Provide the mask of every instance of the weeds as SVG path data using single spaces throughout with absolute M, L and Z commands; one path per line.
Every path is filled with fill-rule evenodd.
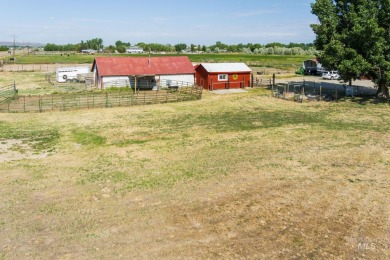
M 52 152 L 55 146 L 58 142 L 60 137 L 60 132 L 55 128 L 48 128 L 43 126 L 28 124 L 22 125 L 24 126 L 10 124 L 0 121 L 0 139 L 11 139 L 22 140 L 22 142 L 28 144 L 32 148 L 34 152 L 41 152 L 43 151 L 48 152 Z M 19 146 L 21 153 L 24 148 L 23 146 Z
M 106 142 L 106 138 L 98 135 L 94 133 L 81 130 L 73 130 L 72 132 L 74 141 L 80 144 L 85 145 L 90 145 L 101 146 L 105 144 Z
M 17 115 L 9 114 L 0 115 L 0 143 L 6 144 L 8 139 L 17 138 L 39 142 L 41 147 L 55 148 L 56 154 L 43 159 L 27 159 L 0 164 L 0 188 L 4 196 L 0 204 L 0 243 L 7 245 L 4 257 L 15 259 L 32 256 L 36 258 L 112 258 L 119 255 L 129 258 L 137 258 L 136 251 L 146 252 L 144 258 L 173 258 L 194 256 L 208 258 L 212 257 L 211 251 L 223 258 L 240 258 L 244 254 L 259 259 L 259 236 L 265 258 L 310 258 L 309 251 L 314 252 L 312 258 L 359 256 L 353 246 L 340 243 L 346 236 L 365 235 L 387 238 L 386 225 L 389 214 L 388 191 L 389 111 L 387 106 L 369 104 L 362 106 L 351 103 L 294 103 L 270 98 L 264 91 L 250 90 L 247 94 L 218 96 L 207 93 L 201 101 L 153 105 L 146 107 L 118 108 Z M 285 253 L 275 254 L 277 248 L 285 248 L 291 252 L 301 252 L 301 256 Z M 381 251 L 363 252 L 372 258 L 381 258 Z M 333 234 L 324 244 L 324 234 Z M 193 243 L 202 250 L 194 251 Z M 154 255 L 147 253 L 155 248 Z

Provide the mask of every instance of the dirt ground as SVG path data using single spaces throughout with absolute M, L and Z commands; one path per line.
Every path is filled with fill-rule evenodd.
M 293 72 L 280 70 L 270 68 L 264 69 L 266 68 L 259 68 L 251 67 L 254 75 L 254 80 L 258 79 L 260 81 L 265 82 L 269 82 L 272 78 L 275 73 L 275 83 L 287 83 L 293 81 L 305 81 L 321 83 L 336 84 L 340 84 L 340 85 L 344 84 L 348 85 L 349 84 L 342 81 L 336 80 L 327 80 L 323 79 L 319 76 L 303 75 L 298 75 Z M 352 81 L 352 86 L 358 86 L 370 88 L 373 88 L 374 86 L 373 82 L 369 80 L 356 80 Z M 262 74 L 258 74 L 259 71 Z
M 323 89 L 330 90 L 337 90 L 341 93 L 347 93 L 346 89 L 349 84 L 340 80 L 327 80 L 323 79 L 319 76 L 298 75 L 291 72 L 272 69 L 268 69 L 263 71 L 261 68 L 252 68 L 254 77 L 255 84 L 268 85 L 272 83 L 273 74 L 275 74 L 275 84 L 288 84 L 292 86 L 294 85 L 294 82 L 306 82 L 306 85 L 310 87 L 305 89 L 308 95 L 313 86 L 316 86 L 318 94 L 320 85 Z M 376 95 L 377 90 L 373 82 L 369 80 L 353 80 L 351 85 L 355 95 L 364 95 L 371 96 Z M 349 94 L 350 96 L 351 92 L 350 90 Z M 263 72 L 266 73 L 268 74 L 263 74 Z M 260 71 L 260 74 L 257 73 Z

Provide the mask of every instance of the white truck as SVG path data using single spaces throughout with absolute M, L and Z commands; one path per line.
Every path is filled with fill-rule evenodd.
M 85 66 L 80 66 L 76 67 L 69 67 L 57 68 L 56 71 L 56 78 L 57 82 L 63 83 L 64 82 L 76 82 L 77 80 L 77 75 L 80 74 L 88 73 L 90 72 L 90 68 Z

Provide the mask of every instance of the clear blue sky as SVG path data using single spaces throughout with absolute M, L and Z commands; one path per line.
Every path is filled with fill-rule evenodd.
M 311 13 L 310 3 L 315 0 L 161 0 L 140 0 L 134 1 L 116 0 L 106 1 L 96 0 L 92 1 L 74 0 L 59 1 L 51 0 L 37 0 L 33 1 L 19 0 L 1 2 L 0 41 L 12 41 L 15 34 L 17 42 L 53 43 L 58 44 L 76 43 L 94 38 L 102 38 L 105 46 L 112 44 L 119 40 L 133 44 L 140 42 L 170 44 L 184 43 L 188 44 L 213 45 L 217 40 L 227 44 L 250 43 L 261 43 L 280 42 L 284 43 L 295 42 L 312 43 L 315 37 L 309 25 L 318 21 Z

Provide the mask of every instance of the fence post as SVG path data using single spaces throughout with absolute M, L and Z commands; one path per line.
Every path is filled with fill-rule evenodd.
M 106 109 L 108 106 L 108 93 L 106 91 Z
M 320 94 L 319 101 L 322 101 L 322 85 L 320 85 Z
M 315 80 L 313 84 L 314 86 L 314 95 L 316 92 L 316 84 Z
M 272 80 L 272 84 L 275 85 L 275 77 L 276 79 L 275 73 L 273 73 Z
M 42 102 L 41 95 L 39 95 L 39 112 L 42 112 Z

